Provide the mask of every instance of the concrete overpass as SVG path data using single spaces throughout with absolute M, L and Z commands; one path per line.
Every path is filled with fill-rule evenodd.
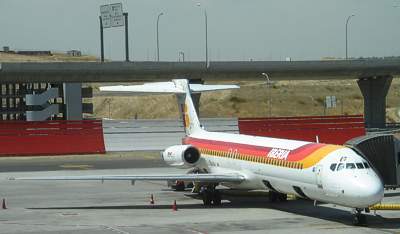
M 248 61 L 226 62 L 210 62 L 208 66 L 203 62 L 111 62 L 101 63 L 93 62 L 53 63 L 2 63 L 0 69 L 0 84 L 23 83 L 45 83 L 58 84 L 90 82 L 131 82 L 168 80 L 174 78 L 186 78 L 197 81 L 240 80 L 248 81 L 265 79 L 260 73 L 266 72 L 272 80 L 316 80 L 349 79 L 356 79 L 364 97 L 364 111 L 367 127 L 383 127 L 385 123 L 385 116 L 386 96 L 393 77 L 400 75 L 400 59 L 366 59 L 364 60 L 339 60 L 317 61 Z M 64 99 L 72 99 L 80 87 L 75 85 L 64 85 Z M 71 109 L 71 113 L 78 113 L 81 106 L 70 105 L 70 107 L 65 103 L 67 109 Z M 198 101 L 199 97 L 194 99 Z
M 274 80 L 285 80 L 358 79 L 362 77 L 393 76 L 400 74 L 400 60 L 388 59 L 378 59 L 374 60 L 340 60 L 318 61 L 248 61 L 226 62 L 210 62 L 208 68 L 204 62 L 113 62 L 99 63 L 95 62 L 43 63 L 0 63 L 0 82 L 4 83 L 23 82 L 27 83 L 44 82 L 131 82 L 144 81 L 167 80 L 172 78 L 183 77 L 191 79 L 201 79 L 206 81 L 227 80 L 256 80 L 263 79 L 261 73 L 265 72 Z

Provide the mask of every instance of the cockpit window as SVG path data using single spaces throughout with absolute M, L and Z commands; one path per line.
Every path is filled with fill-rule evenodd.
M 365 168 L 368 168 L 366 169 L 370 168 L 369 164 L 366 162 L 362 163 L 364 164 Z
M 343 169 L 344 169 L 344 164 L 343 163 L 339 163 L 337 167 L 337 171 L 339 171 Z
M 331 164 L 330 168 L 333 172 L 335 169 L 337 164 L 336 163 L 332 163 L 334 164 Z
M 360 169 L 364 169 L 363 163 L 356 163 L 357 168 Z
M 346 169 L 355 169 L 356 167 L 354 163 L 347 163 L 346 165 Z

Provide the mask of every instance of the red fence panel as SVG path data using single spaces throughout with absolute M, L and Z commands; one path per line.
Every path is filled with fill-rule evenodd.
M 13 156 L 36 155 L 55 155 L 78 154 L 82 154 L 105 153 L 102 120 L 84 120 L 82 121 L 43 121 L 37 122 L 15 121 L 0 121 L 0 156 Z
M 239 118 L 239 131 L 243 134 L 272 137 L 315 142 L 317 137 L 320 143 L 343 144 L 353 138 L 360 136 L 365 135 L 365 127 L 363 115 L 352 115 L 350 116 L 320 116 L 286 117 L 264 118 Z

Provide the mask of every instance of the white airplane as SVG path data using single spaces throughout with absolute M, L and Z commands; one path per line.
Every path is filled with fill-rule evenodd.
M 316 201 L 331 203 L 352 208 L 354 216 L 353 224 L 362 224 L 366 222 L 366 218 L 362 211 L 370 206 L 380 202 L 383 197 L 383 184 L 377 174 L 362 155 L 351 148 L 343 146 L 301 141 L 244 135 L 213 132 L 206 131 L 201 126 L 191 98 L 191 93 L 198 92 L 239 88 L 234 85 L 212 85 L 190 84 L 184 79 L 178 79 L 171 82 L 151 83 L 142 85 L 101 87 L 100 91 L 111 91 L 162 94 L 167 93 L 176 94 L 182 116 L 186 137 L 182 140 L 182 144 L 169 147 L 162 154 L 163 160 L 171 166 L 182 168 L 192 168 L 193 174 L 169 175 L 112 175 L 90 176 L 71 176 L 18 178 L 16 179 L 36 180 L 128 180 L 133 182 L 137 180 L 157 180 L 195 182 L 201 187 L 197 191 L 202 198 L 205 205 L 221 205 L 221 196 L 216 186 L 222 185 L 232 189 L 243 190 L 268 190 L 270 201 L 283 201 L 287 199 L 287 194 L 291 194 Z

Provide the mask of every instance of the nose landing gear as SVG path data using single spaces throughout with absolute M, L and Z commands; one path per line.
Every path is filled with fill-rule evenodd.
M 358 208 L 353 211 L 353 217 L 352 221 L 353 225 L 360 226 L 366 226 L 367 224 L 366 215 L 364 214 L 362 214 L 363 209 L 360 209 Z

